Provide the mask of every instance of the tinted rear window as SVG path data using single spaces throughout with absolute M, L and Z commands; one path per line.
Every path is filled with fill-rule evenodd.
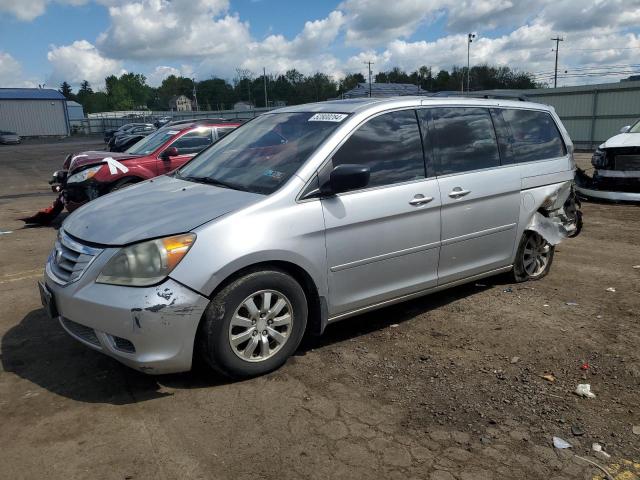
M 500 158 L 493 124 L 488 110 L 484 108 L 474 108 L 452 107 L 450 108 L 436 108 L 430 109 L 435 130 L 433 137 L 437 160 L 437 174 L 442 175 L 500 166 Z
M 503 154 L 503 163 L 520 163 L 566 156 L 566 148 L 559 131 L 550 113 L 537 111 L 510 109 L 499 109 L 505 124 L 505 132 L 507 138 L 501 138 L 501 143 L 507 146 Z M 504 134 L 499 131 L 500 136 Z

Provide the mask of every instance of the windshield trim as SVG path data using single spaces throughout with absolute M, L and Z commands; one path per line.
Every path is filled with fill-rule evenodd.
M 330 130 L 300 162 L 296 170 L 288 178 L 278 185 L 275 189 L 267 191 L 263 190 L 256 185 L 242 185 L 229 182 L 225 180 L 226 184 L 232 184 L 234 189 L 260 195 L 269 196 L 276 193 L 287 186 L 294 177 L 300 178 L 298 174 L 327 142 L 331 141 L 339 130 L 342 124 L 348 123 L 348 120 L 352 117 L 352 113 L 332 112 L 327 113 L 339 113 L 345 117 L 339 121 L 334 123 L 334 127 Z M 254 121 L 266 117 L 282 115 L 294 115 L 309 114 L 313 115 L 319 112 L 311 110 L 309 111 L 297 111 L 293 112 L 283 111 L 279 109 L 261 114 L 241 124 L 232 131 L 221 138 L 216 139 L 210 146 L 200 152 L 194 157 L 173 172 L 171 173 L 178 178 L 188 177 L 191 175 L 184 175 L 184 170 L 190 167 L 198 157 L 207 153 L 217 145 L 222 142 L 232 142 L 247 130 L 242 128 L 248 125 L 253 125 Z

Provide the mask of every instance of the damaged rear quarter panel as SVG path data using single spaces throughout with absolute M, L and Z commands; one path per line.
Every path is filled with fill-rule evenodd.
M 525 231 L 536 231 L 552 245 L 557 245 L 571 233 L 570 225 L 563 216 L 563 206 L 572 192 L 574 174 L 573 169 L 559 172 L 527 177 L 523 177 L 522 183 L 520 217 L 518 227 L 518 238 L 521 238 Z

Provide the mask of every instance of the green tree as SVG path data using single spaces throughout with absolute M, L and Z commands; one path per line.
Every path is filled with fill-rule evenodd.
M 72 100 L 74 97 L 71 86 L 65 81 L 62 81 L 64 82 L 60 85 L 59 92 L 63 94 L 68 100 Z
M 344 78 L 340 80 L 339 85 L 339 93 L 344 93 L 356 87 L 360 83 L 365 83 L 365 79 L 363 73 L 357 73 L 353 74 L 347 74 Z

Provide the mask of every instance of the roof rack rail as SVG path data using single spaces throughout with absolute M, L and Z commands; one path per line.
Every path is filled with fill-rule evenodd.
M 198 118 L 182 119 L 173 121 L 166 124 L 163 126 L 171 126 L 182 125 L 190 123 L 198 124 L 215 122 L 218 123 L 243 123 L 251 119 L 249 118 L 215 118 L 206 117 L 202 118 Z
M 464 97 L 469 98 L 492 99 L 505 99 L 512 100 L 529 101 L 528 97 L 522 94 L 505 92 L 501 93 L 489 92 L 475 92 L 465 93 L 454 91 L 441 91 L 429 95 L 433 97 Z

